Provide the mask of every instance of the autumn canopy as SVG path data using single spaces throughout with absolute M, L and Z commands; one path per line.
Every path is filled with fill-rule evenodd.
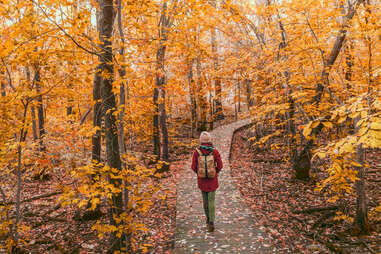
M 377 230 L 381 215 L 381 192 L 368 192 L 380 187 L 380 160 L 374 168 L 365 155 L 375 153 L 380 155 L 381 143 L 381 2 L 377 0 L 188 0 L 139 0 L 135 1 L 111 0 L 24 0 L 0 0 L 0 252 L 74 252 L 83 248 L 89 252 L 160 253 L 171 248 L 162 235 L 154 240 L 147 213 L 166 223 L 167 209 L 175 216 L 177 173 L 190 168 L 183 168 L 202 131 L 209 131 L 240 119 L 250 118 L 250 134 L 245 141 L 254 151 L 284 148 L 281 160 L 292 173 L 292 178 L 310 186 L 330 205 L 340 207 L 335 216 L 353 232 L 368 235 Z M 173 237 L 173 220 L 167 228 L 169 238 Z M 354 210 L 343 208 L 348 200 Z M 376 172 L 369 183 L 369 175 Z M 78 222 L 78 229 L 70 226 Z

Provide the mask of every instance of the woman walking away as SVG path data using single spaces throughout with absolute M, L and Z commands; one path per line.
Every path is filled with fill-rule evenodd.
M 194 150 L 193 154 L 192 165 L 192 170 L 197 173 L 198 179 L 198 186 L 202 193 L 203 201 L 203 205 L 206 217 L 206 221 L 209 233 L 214 231 L 215 207 L 215 193 L 218 186 L 218 175 L 221 170 L 223 166 L 220 154 L 217 149 L 213 148 L 212 140 L 210 133 L 205 131 L 200 134 L 200 146 Z

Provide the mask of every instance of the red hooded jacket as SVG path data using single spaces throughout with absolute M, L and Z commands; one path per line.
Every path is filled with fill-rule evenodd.
M 222 170 L 223 166 L 220 154 L 217 149 L 214 149 L 212 153 L 214 158 L 216 169 L 216 176 L 213 178 L 199 178 L 198 176 L 198 186 L 202 191 L 207 192 L 215 191 L 218 187 L 218 173 Z M 191 167 L 194 172 L 197 173 L 198 167 L 198 159 L 199 155 L 195 149 L 193 153 L 192 163 Z M 203 155 L 208 154 L 211 152 L 205 149 L 199 148 L 201 152 Z M 200 145 L 212 147 L 212 145 L 207 143 L 204 143 Z

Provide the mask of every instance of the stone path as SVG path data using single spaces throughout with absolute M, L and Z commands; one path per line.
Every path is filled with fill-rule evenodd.
M 197 186 L 197 181 L 196 176 L 190 168 L 191 158 L 186 165 L 178 182 L 175 245 L 174 252 L 179 254 L 188 253 L 211 253 L 215 254 L 220 253 L 271 253 L 275 252 L 266 241 L 266 237 L 262 229 L 255 226 L 254 219 L 250 213 L 249 209 L 245 204 L 241 196 L 232 179 L 229 163 L 229 156 L 232 137 L 234 130 L 248 124 L 249 120 L 243 120 L 217 128 L 212 133 L 214 145 L 220 151 L 223 161 L 224 167 L 219 177 L 219 187 L 216 193 L 216 213 L 215 224 L 216 230 L 212 233 L 208 233 L 206 229 L 205 219 L 202 207 L 202 200 L 201 193 Z

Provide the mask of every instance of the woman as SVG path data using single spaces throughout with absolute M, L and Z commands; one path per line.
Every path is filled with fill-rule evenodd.
M 218 187 L 218 174 L 221 170 L 223 166 L 220 154 L 217 149 L 213 148 L 212 139 L 210 133 L 203 131 L 200 136 L 200 146 L 194 150 L 193 154 L 192 165 L 191 167 L 194 172 L 198 172 L 200 152 L 204 156 L 212 153 L 214 160 L 214 165 L 216 173 L 214 177 L 210 178 L 201 178 L 198 174 L 198 186 L 202 193 L 203 201 L 203 205 L 206 217 L 206 221 L 209 233 L 214 231 L 215 205 L 215 192 Z

